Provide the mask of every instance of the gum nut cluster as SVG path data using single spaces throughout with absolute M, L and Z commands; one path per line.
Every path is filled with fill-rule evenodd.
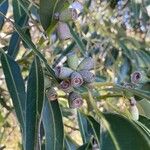
M 61 81 L 59 85 L 59 88 L 64 91 L 64 92 L 69 93 L 69 97 L 70 97 L 70 94 L 73 94 L 74 88 L 77 88 L 84 84 L 86 84 L 94 82 L 95 78 L 95 75 L 89 70 L 92 70 L 94 67 L 94 62 L 93 58 L 89 57 L 84 58 L 79 64 L 79 58 L 78 58 L 76 53 L 72 51 L 68 54 L 67 55 L 67 63 L 68 67 L 61 66 L 57 66 L 55 69 L 55 73 L 58 78 L 62 80 Z M 69 102 L 69 106 L 72 108 L 74 108 L 75 107 L 70 105 L 75 105 L 77 109 L 78 108 L 77 105 L 74 104 L 76 102 L 76 98 L 75 98 L 71 101 L 72 98 L 68 98 L 70 99 L 68 100 L 72 102 Z M 78 95 L 79 98 L 81 99 L 77 98 L 77 102 L 82 99 L 81 98 L 77 92 L 75 95 Z M 78 103 L 81 105 L 84 103 Z M 74 101 L 75 99 L 75 102 Z

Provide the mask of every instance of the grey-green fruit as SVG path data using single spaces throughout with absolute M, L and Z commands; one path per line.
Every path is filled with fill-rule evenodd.
M 87 57 L 83 59 L 79 65 L 77 69 L 78 70 L 90 70 L 94 68 L 94 59 L 91 57 Z
M 90 83 L 94 82 L 95 78 L 95 75 L 91 72 L 87 70 L 82 70 L 78 72 L 80 73 L 82 77 L 85 82 Z
M 79 94 L 75 92 L 70 92 L 72 93 L 69 93 L 68 101 L 70 109 L 71 108 L 78 108 L 82 106 L 83 104 L 83 100 L 81 96 L 80 94 L 79 96 Z
M 132 73 L 131 76 L 131 82 L 134 84 L 138 84 L 145 83 L 149 80 L 148 79 L 146 75 L 143 71 L 136 71 Z
M 57 30 L 58 36 L 60 40 L 65 40 L 73 38 L 72 37 L 72 36 L 70 32 L 69 28 L 67 24 L 63 22 L 59 22 L 57 28 Z
M 76 9 L 71 8 L 64 10 L 59 16 L 59 20 L 63 22 L 67 22 L 72 20 L 76 20 L 78 17 L 78 15 Z
M 70 68 L 74 70 L 76 70 L 78 66 L 78 63 L 79 61 L 76 53 L 72 51 L 73 52 L 68 53 L 67 56 L 67 63 L 69 67 Z
M 72 91 L 73 91 L 73 86 L 72 88 L 71 83 L 69 79 L 65 80 L 64 80 L 60 83 L 59 88 L 64 91 L 64 92 L 69 93 Z
M 73 70 L 67 67 L 63 67 L 60 66 L 56 67 L 54 71 L 55 71 L 56 76 L 60 79 L 65 79 L 69 77 L 70 77 L 71 73 L 72 75 Z
M 74 87 L 80 87 L 83 83 L 83 79 L 81 75 L 77 72 L 73 72 L 71 75 L 71 85 Z

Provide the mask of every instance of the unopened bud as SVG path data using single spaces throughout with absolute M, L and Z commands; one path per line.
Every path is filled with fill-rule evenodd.
M 139 112 L 137 106 L 135 105 L 136 106 L 131 106 L 130 109 L 131 116 L 133 120 L 137 121 L 139 118 Z
M 82 70 L 78 72 L 80 73 L 82 77 L 85 82 L 90 83 L 94 82 L 95 78 L 95 75 L 91 72 L 87 70 Z
M 131 97 L 130 100 L 130 104 L 131 106 L 135 106 L 136 105 L 136 101 L 134 97 Z
M 67 22 L 72 20 L 76 20 L 78 17 L 78 15 L 76 9 L 72 8 L 71 8 L 64 10 L 59 16 L 59 20 L 63 22 Z
M 145 74 L 146 73 L 144 73 L 141 71 L 136 71 L 132 73 L 131 76 L 131 82 L 134 84 L 146 83 L 148 80 Z
M 57 93 L 55 89 L 54 88 L 50 88 L 49 90 L 48 88 L 47 94 L 46 92 L 48 100 L 52 101 L 57 100 Z
M 63 67 L 59 66 L 55 68 L 55 73 L 57 77 L 61 79 L 65 79 L 69 77 L 73 71 L 73 70 L 67 67 Z
M 63 89 L 63 91 L 68 93 L 72 91 L 73 90 L 73 86 L 72 88 L 70 80 L 63 80 L 60 84 L 59 86 L 62 91 Z
M 75 52 L 71 52 L 67 54 L 67 63 L 68 65 L 71 69 L 76 70 L 78 66 L 78 58 L 76 53 Z
M 88 58 L 84 58 L 81 62 L 78 67 L 78 70 L 90 70 L 94 68 L 94 59 L 90 57 L 86 57 Z
M 74 87 L 80 87 L 83 83 L 83 79 L 81 75 L 77 72 L 73 72 L 71 75 L 71 85 Z
M 70 109 L 71 108 L 78 108 L 82 106 L 83 105 L 83 101 L 81 95 L 79 95 L 79 94 L 75 92 L 71 92 L 69 95 L 68 100 Z
M 72 37 L 71 32 L 70 34 L 70 30 L 67 24 L 63 22 L 59 22 L 58 25 L 57 30 L 58 36 L 60 39 L 61 40 L 65 40 L 73 38 Z
M 130 111 L 132 119 L 136 121 L 139 119 L 139 113 L 138 109 L 136 105 L 136 101 L 133 96 L 130 100 Z

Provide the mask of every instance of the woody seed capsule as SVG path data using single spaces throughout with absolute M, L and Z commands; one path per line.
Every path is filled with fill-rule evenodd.
M 65 40 L 73 38 L 72 37 L 72 36 L 70 32 L 69 28 L 67 24 L 63 22 L 59 22 L 57 28 L 57 30 L 58 36 L 60 40 Z
M 94 59 L 90 57 L 87 57 L 83 59 L 79 65 L 77 69 L 78 70 L 90 70 L 94 68 Z
M 57 77 L 61 79 L 65 79 L 69 77 L 73 71 L 73 70 L 67 67 L 63 67 L 59 66 L 55 68 L 55 73 Z
M 82 70 L 78 72 L 80 73 L 82 77 L 85 82 L 90 83 L 94 82 L 95 78 L 95 75 L 91 72 L 87 70 Z
M 80 87 L 83 83 L 83 79 L 81 75 L 77 72 L 73 72 L 71 75 L 71 85 L 74 87 Z
M 71 92 L 69 95 L 68 100 L 70 109 L 71 108 L 78 108 L 82 106 L 83 105 L 83 101 L 81 95 L 79 95 L 79 94 L 75 92 Z

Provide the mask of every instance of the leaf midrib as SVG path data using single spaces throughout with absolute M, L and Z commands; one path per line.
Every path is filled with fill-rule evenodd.
M 24 123 L 24 119 L 22 109 L 20 102 L 20 99 L 18 93 L 19 93 L 16 86 L 13 76 L 11 72 L 11 70 L 9 64 L 9 63 L 5 54 L 3 52 L 3 55 L 6 61 L 7 67 L 8 65 L 8 70 L 12 79 L 13 84 L 15 92 L 16 92 L 17 99 L 19 106 L 19 107 L 21 114 L 22 119 L 23 127 L 25 126 Z

